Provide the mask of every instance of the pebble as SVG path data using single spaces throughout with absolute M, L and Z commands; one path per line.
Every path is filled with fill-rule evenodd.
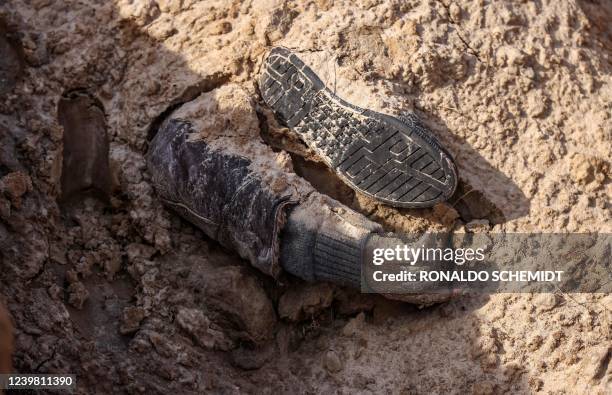
M 336 352 L 331 350 L 324 355 L 323 364 L 326 370 L 331 373 L 336 373 L 342 370 L 343 366 L 340 358 Z

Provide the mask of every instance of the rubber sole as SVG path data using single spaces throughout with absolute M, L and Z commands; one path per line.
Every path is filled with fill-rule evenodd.
M 448 198 L 454 193 L 457 183 L 457 171 L 451 156 L 419 120 L 411 114 L 398 118 L 352 105 L 331 92 L 314 72 L 289 50 L 277 47 L 271 51 L 264 65 L 260 80 L 260 89 L 263 99 L 274 111 L 280 121 L 299 134 L 303 141 L 312 149 L 353 189 L 382 202 L 396 207 L 429 207 Z

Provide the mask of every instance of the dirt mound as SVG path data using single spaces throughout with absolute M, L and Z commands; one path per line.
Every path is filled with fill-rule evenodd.
M 484 2 L 479 0 L 443 1 L 276 1 L 119 0 L 90 2 L 10 1 L 0 7 L 0 221 L 0 289 L 16 327 L 14 365 L 19 372 L 76 373 L 80 393 L 257 392 L 328 392 L 455 393 L 538 392 L 610 392 L 610 294 L 499 295 L 464 298 L 426 310 L 332 287 L 318 290 L 285 275 L 277 284 L 219 246 L 189 224 L 162 207 L 151 186 L 144 159 L 148 136 L 170 112 L 181 104 L 231 82 L 244 88 L 257 109 L 261 139 L 292 154 L 295 171 L 321 190 L 396 232 L 439 230 L 612 232 L 610 166 L 612 112 L 611 5 L 605 1 Z M 409 210 L 387 207 L 346 189 L 291 132 L 281 127 L 261 104 L 254 81 L 266 50 L 275 44 L 291 48 L 318 70 L 326 83 L 342 97 L 357 105 L 392 114 L 415 111 L 454 155 L 460 172 L 460 188 L 449 202 L 430 209 Z M 81 172 L 66 160 L 83 148 L 90 150 Z M 83 94 L 80 109 L 67 118 L 66 98 L 76 101 L 75 92 Z M 91 188 L 104 191 L 108 199 L 92 198 Z M 68 189 L 71 204 L 61 201 Z

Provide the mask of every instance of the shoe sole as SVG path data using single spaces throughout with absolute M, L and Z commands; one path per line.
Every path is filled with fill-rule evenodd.
M 413 114 L 399 118 L 355 106 L 341 99 L 328 89 L 316 74 L 288 49 L 276 47 L 271 51 L 264 65 L 260 81 L 260 89 L 263 99 L 274 111 L 280 121 L 299 134 L 303 141 L 312 149 L 352 188 L 379 201 L 398 207 L 430 207 L 439 202 L 447 200 L 455 191 L 457 183 L 457 172 L 451 156 Z

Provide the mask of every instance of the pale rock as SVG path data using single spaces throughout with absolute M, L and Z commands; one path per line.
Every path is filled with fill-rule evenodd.
M 337 373 L 343 369 L 343 365 L 341 360 L 337 352 L 331 350 L 324 354 L 323 361 L 323 365 L 326 370 L 331 373 Z

